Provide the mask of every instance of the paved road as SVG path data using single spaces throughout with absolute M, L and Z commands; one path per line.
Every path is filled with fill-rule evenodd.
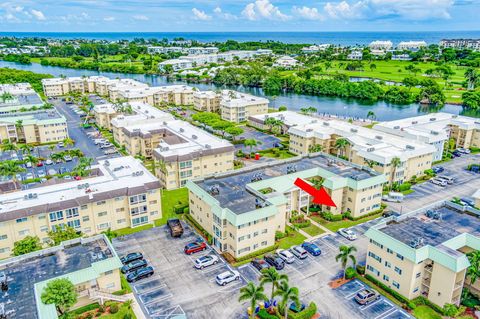
M 408 212 L 438 201 L 445 200 L 449 200 L 455 197 L 469 197 L 480 188 L 480 174 L 473 173 L 466 170 L 468 164 L 480 162 L 480 154 L 464 155 L 449 162 L 441 164 L 446 170 L 439 175 L 451 176 L 456 179 L 455 183 L 446 187 L 441 187 L 428 182 L 411 187 L 416 191 L 411 194 L 407 195 L 402 203 L 390 203 L 388 204 L 391 209 L 401 212 Z

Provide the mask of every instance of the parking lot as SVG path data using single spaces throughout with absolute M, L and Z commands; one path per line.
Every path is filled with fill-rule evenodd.
M 411 187 L 415 191 L 407 196 L 406 195 L 402 203 L 388 203 L 389 207 L 400 212 L 407 212 L 418 208 L 441 200 L 450 199 L 454 197 L 470 197 L 474 192 L 480 188 L 480 177 L 478 173 L 467 171 L 466 168 L 469 164 L 480 162 L 480 154 L 465 154 L 460 157 L 452 160 L 448 162 L 437 165 L 443 167 L 445 170 L 437 175 L 442 176 L 449 176 L 455 179 L 454 183 L 443 187 L 432 183 L 428 181 Z
M 199 237 L 196 233 L 184 224 L 185 232 L 181 238 L 171 238 L 166 226 L 153 228 L 142 232 L 114 239 L 113 245 L 120 255 L 138 251 L 143 253 L 145 258 L 155 270 L 155 274 L 149 278 L 138 281 L 132 285 L 137 300 L 148 317 L 166 319 L 178 315 L 186 314 L 190 318 L 234 318 L 249 319 L 246 310 L 248 303 L 238 303 L 239 289 L 251 281 L 259 283 L 260 272 L 250 264 L 241 265 L 237 270 L 240 274 L 240 279 L 223 286 L 216 285 L 215 278 L 218 274 L 232 269 L 212 248 L 189 256 L 184 254 L 183 246 Z M 299 287 L 301 294 L 301 301 L 306 304 L 313 301 L 317 304 L 322 318 L 410 318 L 396 306 L 384 299 L 365 307 L 352 303 L 353 298 L 344 298 L 355 291 L 346 291 L 343 296 L 341 291 L 333 290 L 327 285 L 331 280 L 343 276 L 339 263 L 334 260 L 340 245 L 356 245 L 358 262 L 364 265 L 367 242 L 367 238 L 362 235 L 371 225 L 377 222 L 375 220 L 352 228 L 359 237 L 356 241 L 351 242 L 337 234 L 331 234 L 313 241 L 323 251 L 319 257 L 308 256 L 305 260 L 296 259 L 294 263 L 286 265 L 282 272 L 288 275 L 291 286 Z M 216 254 L 220 259 L 219 263 L 200 270 L 194 268 L 194 260 L 208 254 Z
M 253 146 L 253 151 L 257 151 L 262 150 L 269 149 L 274 147 L 281 142 L 277 137 L 267 134 L 258 131 L 250 127 L 242 126 L 244 133 L 235 138 L 238 139 L 254 139 L 260 144 L 254 147 Z M 246 146 L 242 144 L 236 144 L 235 147 L 238 151 L 240 149 L 245 152 L 250 152 L 250 147 Z

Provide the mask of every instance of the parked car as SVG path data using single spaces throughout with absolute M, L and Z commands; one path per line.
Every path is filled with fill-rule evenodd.
M 31 172 L 27 173 L 25 176 L 25 179 L 29 180 L 27 179 L 33 179 L 34 177 L 33 173 L 29 173 Z
M 32 163 L 31 162 L 27 162 L 26 165 L 27 168 L 32 168 Z
M 396 192 L 390 192 L 387 194 L 382 196 L 382 199 L 383 201 L 400 203 L 401 202 L 404 200 L 404 196 L 402 193 Z
M 392 211 L 385 211 L 382 213 L 382 217 L 386 218 L 394 216 L 395 217 L 400 216 L 400 213 Z
M 45 162 L 46 165 L 52 165 L 53 163 L 54 162 L 50 159 L 47 159 Z
M 436 174 L 440 173 L 444 171 L 444 168 L 440 166 L 435 166 L 437 167 L 433 167 L 432 170 L 435 174 Z
M 297 313 L 303 311 L 306 307 L 306 305 L 302 303 L 301 302 L 299 307 L 298 308 L 295 302 L 292 302 L 290 305 L 289 310 L 291 310 L 293 312 Z
M 251 262 L 252 266 L 253 266 L 260 271 L 262 271 L 264 269 L 270 268 L 270 266 L 265 260 L 257 258 L 254 258 Z
M 144 267 L 136 270 L 130 273 L 126 276 L 127 281 L 131 283 L 139 280 L 145 278 L 152 276 L 154 273 L 153 267 L 149 266 L 148 267 Z
M 147 266 L 147 261 L 143 259 L 140 259 L 133 261 L 124 265 L 121 269 L 121 272 L 125 274 L 133 271 Z
M 314 256 L 318 256 L 321 255 L 321 251 L 319 247 L 313 243 L 308 242 L 304 242 L 303 244 L 302 242 L 302 248 L 303 248 L 312 255 Z
M 356 294 L 355 299 L 355 301 L 361 305 L 365 305 L 373 301 L 377 300 L 381 297 L 379 293 L 376 291 L 370 288 L 365 288 L 367 289 L 362 290 Z
M 188 255 L 202 251 L 206 250 L 207 248 L 207 246 L 205 242 L 191 242 L 184 247 L 184 252 Z
M 65 180 L 72 180 L 73 179 L 72 176 L 68 175 L 66 175 L 62 178 Z
M 35 165 L 38 167 L 43 167 L 44 163 L 41 161 L 40 161 Z
M 264 260 L 270 265 L 274 267 L 275 267 L 276 270 L 281 270 L 284 268 L 285 264 L 282 258 L 277 254 L 267 254 L 264 256 Z
M 65 161 L 67 162 L 72 161 L 72 157 L 69 155 L 65 155 L 64 158 Z
M 198 269 L 202 269 L 209 266 L 216 264 L 219 262 L 219 258 L 215 255 L 208 255 L 199 258 L 195 260 L 195 264 L 194 267 Z
M 452 155 L 455 157 L 461 157 L 461 153 L 457 150 L 456 150 L 452 152 Z
M 108 142 L 107 143 L 101 144 L 100 147 L 102 149 L 113 147 L 113 144 L 112 144 Z
M 342 228 L 338 230 L 338 233 L 345 238 L 351 241 L 355 240 L 357 239 L 357 235 L 352 231 L 353 230 L 347 229 Z
M 94 139 L 93 141 L 95 145 L 103 144 L 107 142 L 105 139 Z
M 458 148 L 457 151 L 463 154 L 469 154 L 472 152 L 468 149 L 464 148 Z
M 47 176 L 46 175 L 44 171 L 42 170 L 43 171 L 39 171 L 37 175 L 38 175 L 39 178 L 43 178 Z
M 62 142 L 61 142 L 57 144 L 58 148 L 63 148 L 64 147 L 64 143 Z
M 143 259 L 143 257 L 142 253 L 138 252 L 132 252 L 134 253 L 130 253 L 120 258 L 120 259 L 123 264 L 126 264 L 136 260 Z
M 441 176 L 437 176 L 436 179 L 440 179 L 446 181 L 448 185 L 449 184 L 453 184 L 455 180 L 453 177 L 443 175 Z
M 296 257 L 300 259 L 304 259 L 308 257 L 308 254 L 306 250 L 300 246 L 292 246 L 289 251 Z
M 48 170 L 48 175 L 52 176 L 58 173 L 57 172 L 55 169 L 52 168 Z
M 447 181 L 440 179 L 434 178 L 436 179 L 431 179 L 430 182 L 435 185 L 437 185 L 443 187 L 447 186 Z
M 114 149 L 108 149 L 104 151 L 104 155 L 108 155 L 115 154 L 117 151 Z
M 471 207 L 475 207 L 475 201 L 471 199 L 463 197 L 462 199 L 461 197 L 461 202 L 465 203 L 466 205 Z
M 282 258 L 284 261 L 285 262 L 289 264 L 294 262 L 295 260 L 295 256 L 288 250 L 278 250 L 277 252 L 280 258 Z
M 233 281 L 238 280 L 240 279 L 240 275 L 239 272 L 232 270 L 228 270 L 230 271 L 226 271 L 216 276 L 216 281 L 218 285 L 224 286 L 229 283 Z

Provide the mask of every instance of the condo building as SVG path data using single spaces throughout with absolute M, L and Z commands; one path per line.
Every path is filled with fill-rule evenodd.
M 132 157 L 121 157 L 101 161 L 90 168 L 90 176 L 81 180 L 75 180 L 69 181 L 53 179 L 42 185 L 33 189 L 19 190 L 8 183 L 0 184 L 1 199 L 0 204 L 0 237 L 0 258 L 5 258 L 11 255 L 14 242 L 29 236 L 37 236 L 45 243 L 49 242 L 48 231 L 69 226 L 89 236 L 97 234 L 109 229 L 114 230 L 129 227 L 134 227 L 151 223 L 155 220 L 161 218 L 160 191 L 160 184 L 157 178 L 146 169 L 139 160 Z
M 299 154 L 306 154 L 320 149 L 326 153 L 342 157 L 356 164 L 369 166 L 378 172 L 384 174 L 389 181 L 402 183 L 408 181 L 414 176 L 418 177 L 424 175 L 424 171 L 431 168 L 435 148 L 431 145 L 402 137 L 393 135 L 337 120 L 319 120 L 313 123 L 293 126 L 287 131 L 290 136 L 290 151 Z M 392 165 L 392 158 L 399 158 L 400 162 L 396 167 Z M 345 140 L 341 146 L 336 143 L 339 139 Z
M 269 100 L 265 98 L 259 97 L 252 95 L 235 91 L 227 90 L 222 91 L 222 97 L 220 103 L 220 110 L 222 119 L 233 122 L 245 122 L 250 116 L 260 114 L 268 113 Z
M 7 114 L 19 112 L 24 112 L 32 109 L 37 109 L 42 107 L 44 103 L 40 97 L 33 89 L 29 83 L 18 83 L 16 84 L 0 84 L 0 114 Z
M 120 275 L 121 262 L 110 242 L 104 235 L 98 235 L 86 238 L 79 238 L 63 242 L 57 246 L 0 261 L 0 270 L 5 276 L 5 282 L 7 290 L 0 298 L 2 314 L 7 318 L 30 319 L 58 319 L 57 311 L 54 304 L 46 304 L 42 302 L 41 296 L 45 288 L 54 279 L 68 279 L 75 287 L 77 294 L 77 302 L 71 309 L 84 306 L 96 301 L 102 302 L 106 299 L 112 299 L 118 301 L 126 301 L 126 296 L 114 296 L 113 292 L 121 290 Z
M 463 287 L 467 286 L 478 295 L 480 286 L 478 281 L 472 285 L 466 274 L 470 263 L 466 255 L 470 252 L 480 249 L 480 211 L 471 208 L 467 208 L 448 202 L 440 202 L 397 217 L 391 217 L 370 228 L 365 234 L 370 240 L 367 250 L 366 273 L 405 297 L 411 299 L 422 296 L 442 308 L 446 303 L 459 305 Z
M 380 40 L 376 40 L 371 42 L 368 47 L 372 50 L 378 50 L 387 51 L 393 48 L 393 43 L 390 41 L 389 40 L 385 41 Z
M 424 41 L 403 41 L 398 44 L 396 49 L 398 50 L 402 50 L 417 51 L 422 48 L 425 47 L 427 47 L 427 43 Z
M 286 223 L 292 212 L 311 205 L 311 196 L 294 185 L 296 179 L 301 178 L 310 183 L 314 179 L 323 181 L 323 186 L 335 202 L 336 207 L 322 206 L 322 210 L 337 214 L 349 211 L 355 217 L 370 213 L 380 208 L 383 184 L 387 181 L 384 176 L 373 171 L 327 155 L 312 154 L 312 155 L 301 156 L 284 161 L 275 161 L 201 179 L 190 180 L 185 184 L 189 190 L 190 208 L 191 216 L 206 230 L 212 235 L 214 248 L 220 252 L 226 252 L 237 258 L 275 244 L 275 231 L 284 231 Z
M 286 68 L 288 69 L 298 66 L 296 65 L 300 65 L 299 61 L 289 56 L 283 56 L 279 58 L 278 58 L 273 65 L 273 66 Z
M 479 51 L 480 49 L 480 39 L 442 39 L 440 42 L 440 46 L 444 48 L 468 49 L 471 49 L 475 51 Z
M 455 147 L 461 147 L 465 148 L 474 147 L 480 147 L 480 121 L 474 118 L 446 113 L 432 113 L 425 115 L 392 121 L 378 123 L 372 128 L 375 130 L 422 142 L 427 143 L 435 147 L 435 151 L 433 155 L 433 161 L 441 160 L 445 144 L 449 139 L 453 139 Z
M 219 112 L 220 108 L 220 102 L 222 98 L 222 94 L 214 91 L 196 91 L 193 95 L 193 105 L 195 109 L 199 111 L 212 112 Z
M 282 122 L 282 131 L 285 132 L 290 128 L 296 126 L 302 126 L 302 125 L 318 123 L 319 119 L 314 117 L 301 114 L 297 112 L 291 111 L 281 111 L 283 112 L 278 112 L 262 114 L 249 116 L 248 121 L 250 125 L 257 128 L 261 130 L 267 130 L 270 128 L 268 124 L 266 124 L 267 119 L 272 118 Z

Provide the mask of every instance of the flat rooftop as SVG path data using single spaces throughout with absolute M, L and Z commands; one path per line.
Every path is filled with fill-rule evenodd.
M 117 257 L 113 249 L 106 241 L 104 236 L 101 235 L 82 240 L 78 239 L 76 243 L 70 246 L 59 246 L 47 249 L 23 256 L 7 259 L 0 262 L 0 270 L 5 272 L 7 276 L 8 292 L 0 292 L 0 303 L 4 305 L 4 310 L 8 318 L 25 319 L 39 319 L 37 311 L 34 284 L 88 268 L 94 263 L 100 261 L 115 257 Z
M 322 168 L 334 174 L 339 177 L 354 179 L 357 181 L 366 180 L 379 174 L 364 170 L 340 160 L 336 163 L 332 163 L 332 157 L 324 155 L 318 155 L 310 157 L 308 156 L 302 157 L 298 157 L 289 161 L 279 161 L 271 162 L 265 165 L 252 166 L 243 170 L 231 173 L 227 173 L 214 177 L 207 178 L 194 182 L 209 194 L 212 187 L 213 186 L 218 188 L 218 195 L 210 195 L 218 200 L 221 207 L 230 209 L 233 213 L 240 214 L 252 211 L 256 209 L 256 201 L 259 197 L 247 189 L 247 184 L 254 182 L 254 178 L 260 176 L 263 181 L 273 178 L 287 175 L 287 169 L 294 167 L 299 172 L 314 168 Z M 276 188 L 273 184 L 271 187 Z
M 0 201 L 0 221 L 48 212 L 57 209 L 63 209 L 81 206 L 83 204 L 107 199 L 119 196 L 125 196 L 143 193 L 150 189 L 154 189 L 159 188 L 159 180 L 154 176 L 143 166 L 139 160 L 129 156 L 99 161 L 98 165 L 94 165 L 90 168 L 98 172 L 97 176 L 83 179 L 78 181 L 76 180 L 50 185 L 42 186 L 34 189 L 22 190 L 1 194 Z
M 280 112 L 270 113 L 249 116 L 248 120 L 259 123 L 263 123 L 269 118 L 274 118 L 281 121 L 288 127 L 298 126 L 316 123 L 324 120 L 309 116 L 305 115 L 292 111 L 284 111 Z
M 31 86 L 30 83 L 18 83 L 14 84 L 0 84 L 0 94 L 2 94 L 6 92 L 11 94 L 15 96 L 20 95 L 35 95 L 36 93 Z
M 25 112 L 21 112 L 0 114 L 0 123 L 7 123 L 14 124 L 21 119 L 23 125 L 34 124 L 48 124 L 49 121 L 52 121 L 56 123 L 60 121 L 66 121 L 64 117 L 54 109 L 48 109 L 50 110 L 29 111 Z
M 428 245 L 435 247 L 463 233 L 468 233 L 475 236 L 480 237 L 480 218 L 470 215 L 448 206 L 444 205 L 439 208 L 434 209 L 438 214 L 439 218 L 437 219 L 427 217 L 423 212 L 419 214 L 388 223 L 385 227 L 379 229 L 380 231 L 405 244 L 411 245 L 412 240 L 419 239 L 424 243 L 416 247 L 418 248 Z

